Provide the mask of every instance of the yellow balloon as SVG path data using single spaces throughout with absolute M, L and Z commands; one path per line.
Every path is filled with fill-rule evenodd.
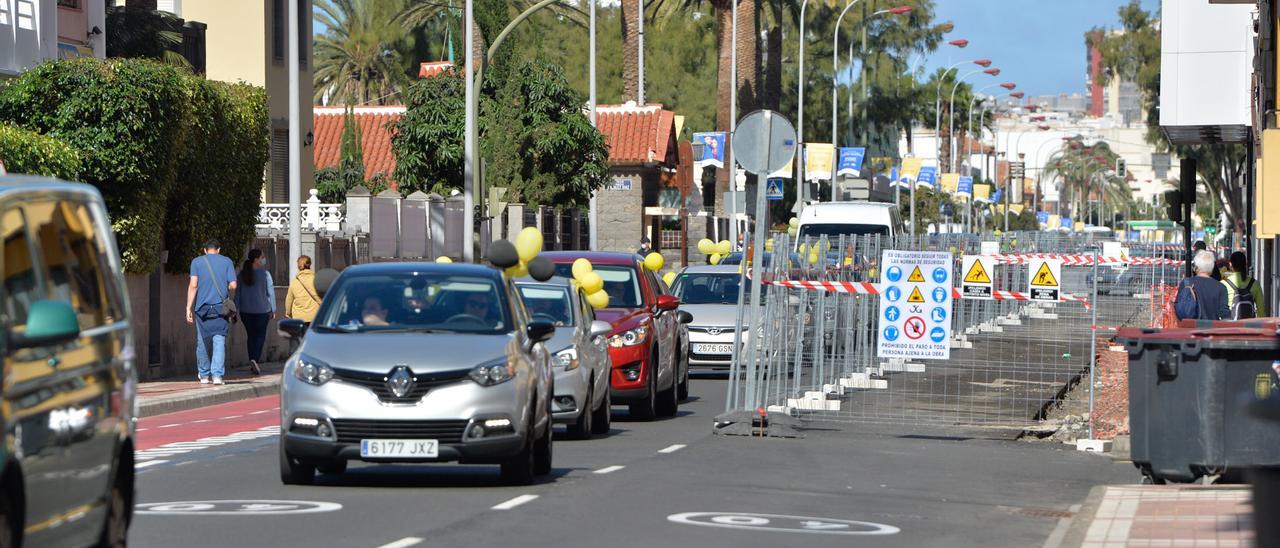
M 589 260 L 582 258 L 578 258 L 572 264 L 572 274 L 574 279 L 581 279 L 583 275 L 593 271 L 593 267 Z
M 602 309 L 607 307 L 609 303 L 609 296 L 607 292 L 603 291 L 595 291 L 597 292 L 588 293 L 586 299 L 589 305 L 596 309 Z
M 817 264 L 819 259 L 819 253 L 816 247 L 810 251 L 808 258 L 810 264 Z
M 697 245 L 698 251 L 704 254 L 709 255 L 715 253 L 716 243 L 709 239 L 704 238 L 699 241 Z
M 788 226 L 791 228 L 798 228 L 799 222 L 798 218 L 794 217 L 790 218 L 788 222 Z
M 579 279 L 585 292 L 589 295 L 601 291 L 604 285 L 604 280 L 598 273 L 592 272 L 588 272 Z
M 644 265 L 651 271 L 660 271 L 664 264 L 664 258 L 659 252 L 652 252 L 644 258 Z
M 766 240 L 764 248 L 766 252 L 773 252 L 774 246 L 774 239 L 770 238 Z
M 514 243 L 520 260 L 526 263 L 532 260 L 541 251 L 543 244 L 543 237 L 540 231 L 535 227 L 525 227 L 518 235 Z
M 676 272 L 667 272 L 663 277 L 663 281 L 670 287 L 674 282 L 676 278 Z
M 516 278 L 521 278 L 529 276 L 527 266 L 523 261 L 513 266 L 508 267 L 505 271 L 509 277 Z
M 789 227 L 787 230 L 787 234 L 790 236 L 794 237 L 798 233 L 798 229 L 795 227 Z
M 448 264 L 453 262 L 451 258 L 447 256 L 441 256 L 436 259 L 436 263 L 444 264 Z
M 718 253 L 714 253 L 710 256 L 709 261 L 711 265 L 717 265 L 721 259 L 721 255 Z
M 732 250 L 732 244 L 727 240 L 721 240 L 717 245 L 716 252 L 722 255 L 728 255 Z
M 808 248 L 808 244 L 804 243 L 801 243 L 798 247 L 798 252 L 803 255 L 807 252 Z

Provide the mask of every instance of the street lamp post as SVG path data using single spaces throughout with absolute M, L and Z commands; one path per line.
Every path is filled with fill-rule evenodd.
M 869 106 L 866 61 L 864 56 L 860 70 L 861 94 L 863 115 L 861 133 L 861 141 L 865 147 L 869 139 L 867 131 L 869 118 L 868 114 Z M 875 17 L 886 14 L 901 15 L 909 13 L 913 8 L 909 6 L 901 6 L 875 11 L 869 15 L 865 15 L 866 7 L 864 3 L 864 16 L 861 28 L 861 52 L 865 56 L 868 50 L 867 41 L 867 21 Z M 853 94 L 851 89 L 849 96 L 848 112 L 850 124 L 850 134 L 853 134 Z M 852 42 L 849 48 L 849 66 L 852 67 L 854 50 Z
M 978 59 L 974 60 L 957 62 L 946 69 L 937 79 L 935 89 L 935 124 L 936 156 L 938 165 L 941 166 L 942 141 L 941 134 L 941 90 L 943 81 L 951 71 L 966 63 L 971 63 L 979 65 L 985 68 L 990 66 L 991 62 L 989 59 Z M 957 47 L 963 47 L 968 44 L 968 40 L 956 40 L 949 43 L 953 44 L 960 43 Z
M 596 98 L 596 6 L 597 0 L 587 0 L 589 16 L 589 80 L 588 84 L 589 92 L 588 104 L 590 121 L 593 127 L 597 127 Z M 592 191 L 589 204 L 589 248 L 594 251 L 599 249 L 598 214 L 598 191 Z
M 838 149 L 837 126 L 838 92 L 838 54 L 839 50 L 838 43 L 841 22 L 850 9 L 858 4 L 858 0 L 851 0 L 841 12 L 836 21 L 833 34 L 833 77 L 832 100 L 831 129 L 831 138 L 833 154 L 832 171 L 832 181 L 834 185 L 835 155 Z
M 476 67 L 473 67 L 475 55 L 474 33 L 469 29 L 475 20 L 473 0 L 465 0 L 465 20 L 468 27 L 465 31 L 465 57 L 464 74 L 465 84 L 464 159 L 463 163 L 464 175 L 463 210 L 463 261 L 474 262 L 474 193 L 477 181 L 475 168 L 477 117 L 476 99 L 478 91 L 473 77 Z
M 796 185 L 796 199 L 792 211 L 797 214 L 801 211 L 804 199 L 804 145 L 805 141 L 804 132 L 804 94 L 806 75 L 804 68 L 806 35 L 805 30 L 805 13 L 809 0 L 804 0 L 800 9 L 799 32 L 799 47 L 798 80 L 797 124 L 796 128 L 798 144 L 798 151 L 794 166 Z
M 301 120 L 299 92 L 299 48 L 298 23 L 300 15 L 297 2 L 290 2 L 287 15 L 289 28 L 288 35 L 288 56 L 286 60 L 288 67 L 289 113 L 288 126 L 288 165 L 289 231 L 289 266 L 292 277 L 297 275 L 297 263 L 301 254 Z
M 738 4 L 738 0 L 732 0 L 731 5 L 732 12 L 731 25 L 731 77 L 730 104 L 731 110 L 729 123 L 730 127 L 730 139 L 736 129 L 737 107 L 737 101 L 736 97 L 738 88 L 737 75 Z M 730 217 L 730 242 L 736 246 L 738 235 L 736 204 L 737 191 L 737 170 L 731 145 L 725 152 L 726 160 L 726 166 L 729 170 L 730 199 L 727 205 Z
M 954 136 L 954 98 L 959 86 L 967 77 L 981 72 L 994 77 L 1000 74 L 1000 69 L 996 68 L 986 68 L 972 71 L 957 79 L 954 85 L 950 96 L 948 116 L 949 120 L 948 131 L 948 139 L 950 142 L 950 171 L 955 172 L 957 168 L 956 156 L 958 149 Z

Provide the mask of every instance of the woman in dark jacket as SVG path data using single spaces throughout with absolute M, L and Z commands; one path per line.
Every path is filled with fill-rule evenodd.
M 239 282 L 235 297 L 237 307 L 248 337 L 248 355 L 254 375 L 261 375 L 261 370 L 258 361 L 261 359 L 267 336 L 267 329 L 275 313 L 275 304 L 274 285 L 272 277 L 265 267 L 266 262 L 261 249 L 252 249 L 243 263 L 238 276 Z

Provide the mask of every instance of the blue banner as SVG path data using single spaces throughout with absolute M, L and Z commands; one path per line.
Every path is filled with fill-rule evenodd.
M 973 192 L 973 176 L 960 176 L 956 194 L 959 195 L 972 196 Z
M 865 147 L 841 147 L 839 150 L 838 166 L 837 175 L 855 177 L 860 174 L 865 156 Z
M 1041 211 L 1036 213 L 1037 222 L 1042 225 L 1048 224 L 1049 216 L 1049 212 Z
M 1001 200 L 1003 196 L 1002 189 L 997 187 L 991 197 L 991 202 L 997 204 L 1001 203 Z
M 703 145 L 701 157 L 695 158 L 694 167 L 697 169 L 701 169 L 707 166 L 713 166 L 717 168 L 724 168 L 726 132 L 703 132 L 701 133 L 694 133 L 692 139 L 695 144 L 701 143 Z
M 918 186 L 931 189 L 937 184 L 937 168 L 933 166 L 922 166 L 916 181 Z
M 1073 219 L 1068 217 L 1061 217 L 1060 222 L 1060 226 L 1070 229 L 1073 229 L 1074 227 Z

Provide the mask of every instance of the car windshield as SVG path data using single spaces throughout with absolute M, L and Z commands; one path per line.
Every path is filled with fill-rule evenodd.
M 325 295 L 324 303 L 313 326 L 319 330 L 337 332 L 445 332 L 492 334 L 512 332 L 510 312 L 502 297 L 503 293 L 496 280 L 487 277 L 455 275 L 444 272 L 407 272 L 350 275 L 343 276 L 336 286 Z
M 815 239 L 824 236 L 831 238 L 847 235 L 889 234 L 889 227 L 885 225 L 842 223 L 811 223 L 802 225 L 799 230 L 797 240 L 803 242 L 807 238 Z
M 738 300 L 739 288 L 741 277 L 735 273 L 682 273 L 676 280 L 672 290 L 674 295 L 680 299 L 683 304 L 695 305 L 700 304 L 736 304 Z M 745 290 L 749 291 L 751 287 L 749 280 Z
M 518 287 L 523 301 L 532 319 L 551 322 L 558 326 L 574 326 L 574 321 L 569 291 L 568 287 L 562 286 L 531 284 L 519 284 Z
M 609 303 L 608 308 L 640 308 L 642 304 L 639 282 L 634 267 L 612 265 L 595 265 L 593 270 L 604 279 L 604 289 L 609 296 Z M 565 277 L 572 278 L 572 263 L 556 264 L 556 275 Z

